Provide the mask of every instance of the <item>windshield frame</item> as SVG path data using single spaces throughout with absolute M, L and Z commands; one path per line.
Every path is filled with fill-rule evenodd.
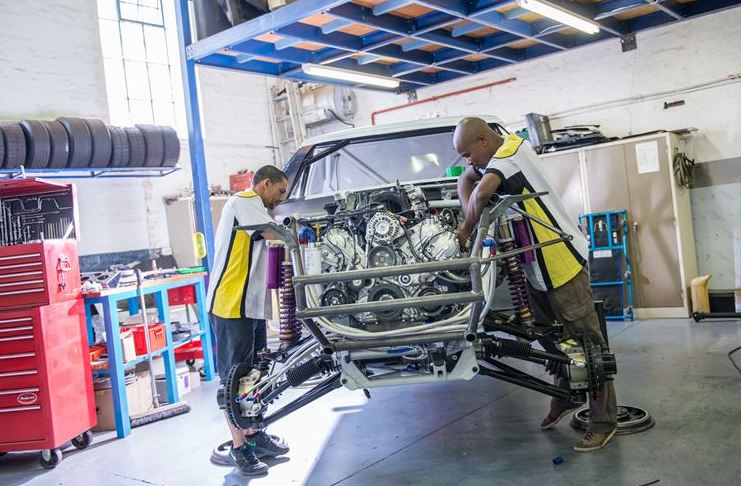
M 288 201 L 295 201 L 329 196 L 341 192 L 348 192 L 359 191 L 364 189 L 350 189 L 306 195 L 306 183 L 311 165 L 336 151 L 360 143 L 377 142 L 445 133 L 453 133 L 455 126 L 445 126 L 411 130 L 345 139 L 322 143 L 306 147 L 306 151 L 300 161 L 294 159 L 289 162 L 288 171 L 293 172 L 289 166 L 299 164 L 299 165 L 289 191 Z M 505 132 L 504 128 L 497 124 L 493 124 L 495 128 Z

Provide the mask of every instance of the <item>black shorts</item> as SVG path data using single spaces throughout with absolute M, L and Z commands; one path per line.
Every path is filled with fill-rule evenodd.
M 244 362 L 254 365 L 258 362 L 254 350 L 261 350 L 267 346 L 266 324 L 264 320 L 248 318 L 232 319 L 226 319 L 211 314 L 210 316 L 216 339 L 217 367 L 221 383 L 225 382 L 231 368 L 235 365 Z

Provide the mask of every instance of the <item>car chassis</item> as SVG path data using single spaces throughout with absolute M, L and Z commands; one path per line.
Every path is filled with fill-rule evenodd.
M 232 368 L 225 383 L 221 402 L 231 422 L 239 429 L 263 428 L 338 388 L 363 389 L 368 397 L 371 388 L 452 380 L 470 380 L 478 373 L 577 404 L 585 403 L 589 393 L 594 399 L 605 382 L 616 374 L 616 361 L 609 348 L 601 346 L 598 335 L 565 336 L 559 323 L 525 323 L 516 316 L 493 311 L 492 304 L 496 287 L 496 264 L 526 252 L 571 239 L 569 235 L 520 209 L 522 201 L 543 196 L 546 192 L 522 195 L 497 197 L 484 211 L 479 221 L 470 256 L 452 259 L 312 275 L 306 273 L 297 234 L 297 221 L 289 218 L 284 225 L 275 224 L 244 226 L 235 229 L 267 231 L 282 238 L 293 263 L 296 316 L 310 333 L 290 347 L 260 351 L 260 363 L 255 368 L 244 362 Z M 369 302 L 322 306 L 312 294 L 311 286 L 364 278 L 377 278 L 458 270 L 468 272 L 471 290 Z M 325 326 L 331 318 L 356 312 L 379 312 L 416 307 L 443 306 L 453 304 L 467 304 L 452 323 L 435 321 L 411 330 L 400 329 L 381 337 L 340 335 Z M 497 228 L 503 217 L 513 212 L 557 234 L 555 239 L 482 256 L 491 228 Z M 504 357 L 540 365 L 551 374 L 569 379 L 570 389 L 561 388 L 503 362 Z M 301 387 L 303 391 L 297 398 L 268 413 L 270 405 L 288 389 Z M 373 365 L 390 361 L 398 363 L 401 356 L 408 356 L 407 366 L 396 366 L 377 372 Z M 489 269 L 489 293 L 484 292 L 483 268 Z M 540 341 L 546 351 L 532 347 L 534 341 Z M 605 337 L 604 319 L 598 311 Z

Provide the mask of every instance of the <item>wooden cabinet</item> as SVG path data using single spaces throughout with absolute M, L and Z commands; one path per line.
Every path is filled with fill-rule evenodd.
M 543 166 L 555 189 L 562 197 L 572 217 L 576 218 L 578 214 L 571 214 L 583 207 L 583 213 L 627 209 L 630 229 L 629 240 L 633 269 L 636 315 L 640 318 L 663 317 L 686 317 L 690 314 L 689 281 L 697 275 L 697 268 L 688 189 L 676 186 L 671 162 L 677 150 L 677 137 L 669 133 L 660 133 L 592 146 L 542 156 Z M 574 181 L 576 171 L 579 175 L 579 182 Z M 581 194 L 581 200 L 576 200 L 576 194 Z M 576 159 L 578 171 L 573 170 Z M 579 184 L 580 191 L 573 189 Z

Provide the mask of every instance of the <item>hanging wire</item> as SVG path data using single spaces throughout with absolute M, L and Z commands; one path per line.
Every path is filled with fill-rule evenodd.
M 695 163 L 694 159 L 690 159 L 684 152 L 679 152 L 674 156 L 673 165 L 674 172 L 678 185 L 687 189 L 691 188 L 694 182 L 694 173 Z

